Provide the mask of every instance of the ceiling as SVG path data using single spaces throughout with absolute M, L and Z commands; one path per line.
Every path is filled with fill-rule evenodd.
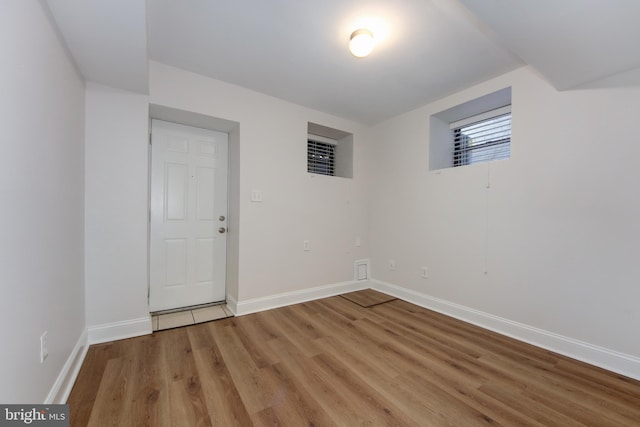
M 640 0 L 431 0 L 325 0 L 314 2 L 295 0 L 108 0 L 45 0 L 80 70 L 87 80 L 141 93 L 148 93 L 148 61 L 153 60 L 208 76 L 311 108 L 367 124 L 376 123 L 527 64 L 532 66 L 558 90 L 590 87 L 640 85 Z M 351 32 L 365 24 L 375 32 L 377 44 L 369 58 L 353 58 L 347 47 Z

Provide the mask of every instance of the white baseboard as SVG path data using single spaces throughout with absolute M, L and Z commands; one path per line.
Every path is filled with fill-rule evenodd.
M 290 305 L 337 295 L 348 292 L 369 288 L 371 284 L 367 281 L 350 281 L 290 292 L 264 297 L 235 302 L 235 315 L 239 316 Z
M 134 337 L 150 334 L 152 333 L 152 325 L 150 316 L 140 318 L 88 327 L 88 340 L 89 344 L 95 344 Z
M 602 368 L 640 381 L 640 358 L 550 332 L 496 316 L 464 306 L 374 279 L 371 282 L 371 288 L 423 307 L 473 324 L 513 338 Z
M 65 404 L 72 389 L 89 347 L 87 330 L 84 330 L 80 336 L 64 365 L 45 400 L 44 404 Z

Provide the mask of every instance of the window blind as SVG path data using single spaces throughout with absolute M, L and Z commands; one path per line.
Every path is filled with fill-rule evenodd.
M 335 155 L 336 145 L 331 143 L 319 141 L 312 139 L 308 139 L 307 151 L 308 155 L 308 166 L 307 170 L 309 173 L 313 173 L 334 176 L 335 170 Z
M 453 167 L 460 166 L 481 162 L 502 159 L 510 158 L 511 126 L 511 112 L 451 129 L 453 134 Z

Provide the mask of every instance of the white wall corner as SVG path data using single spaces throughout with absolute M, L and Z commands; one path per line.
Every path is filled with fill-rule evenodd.
M 88 327 L 88 340 L 89 344 L 95 344 L 145 335 L 152 334 L 152 327 L 151 316 L 149 316 L 117 322 L 92 326 Z
M 85 329 L 80 336 L 61 370 L 45 400 L 44 404 L 65 404 L 72 389 L 84 360 L 89 347 L 87 330 Z
M 467 307 L 378 280 L 370 279 L 371 288 L 425 308 L 459 319 L 498 333 L 557 353 L 640 381 L 640 358 L 564 336 L 509 320 Z
M 369 281 L 348 281 L 335 284 L 327 285 L 296 291 L 289 292 L 237 302 L 235 315 L 240 316 L 267 310 L 309 301 L 333 296 L 368 288 L 370 287 Z

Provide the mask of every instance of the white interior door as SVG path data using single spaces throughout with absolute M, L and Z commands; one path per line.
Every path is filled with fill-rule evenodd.
M 150 278 L 149 304 L 151 312 L 225 300 L 227 203 L 227 164 L 228 134 L 196 128 L 157 120 L 152 120 L 151 172 Z

